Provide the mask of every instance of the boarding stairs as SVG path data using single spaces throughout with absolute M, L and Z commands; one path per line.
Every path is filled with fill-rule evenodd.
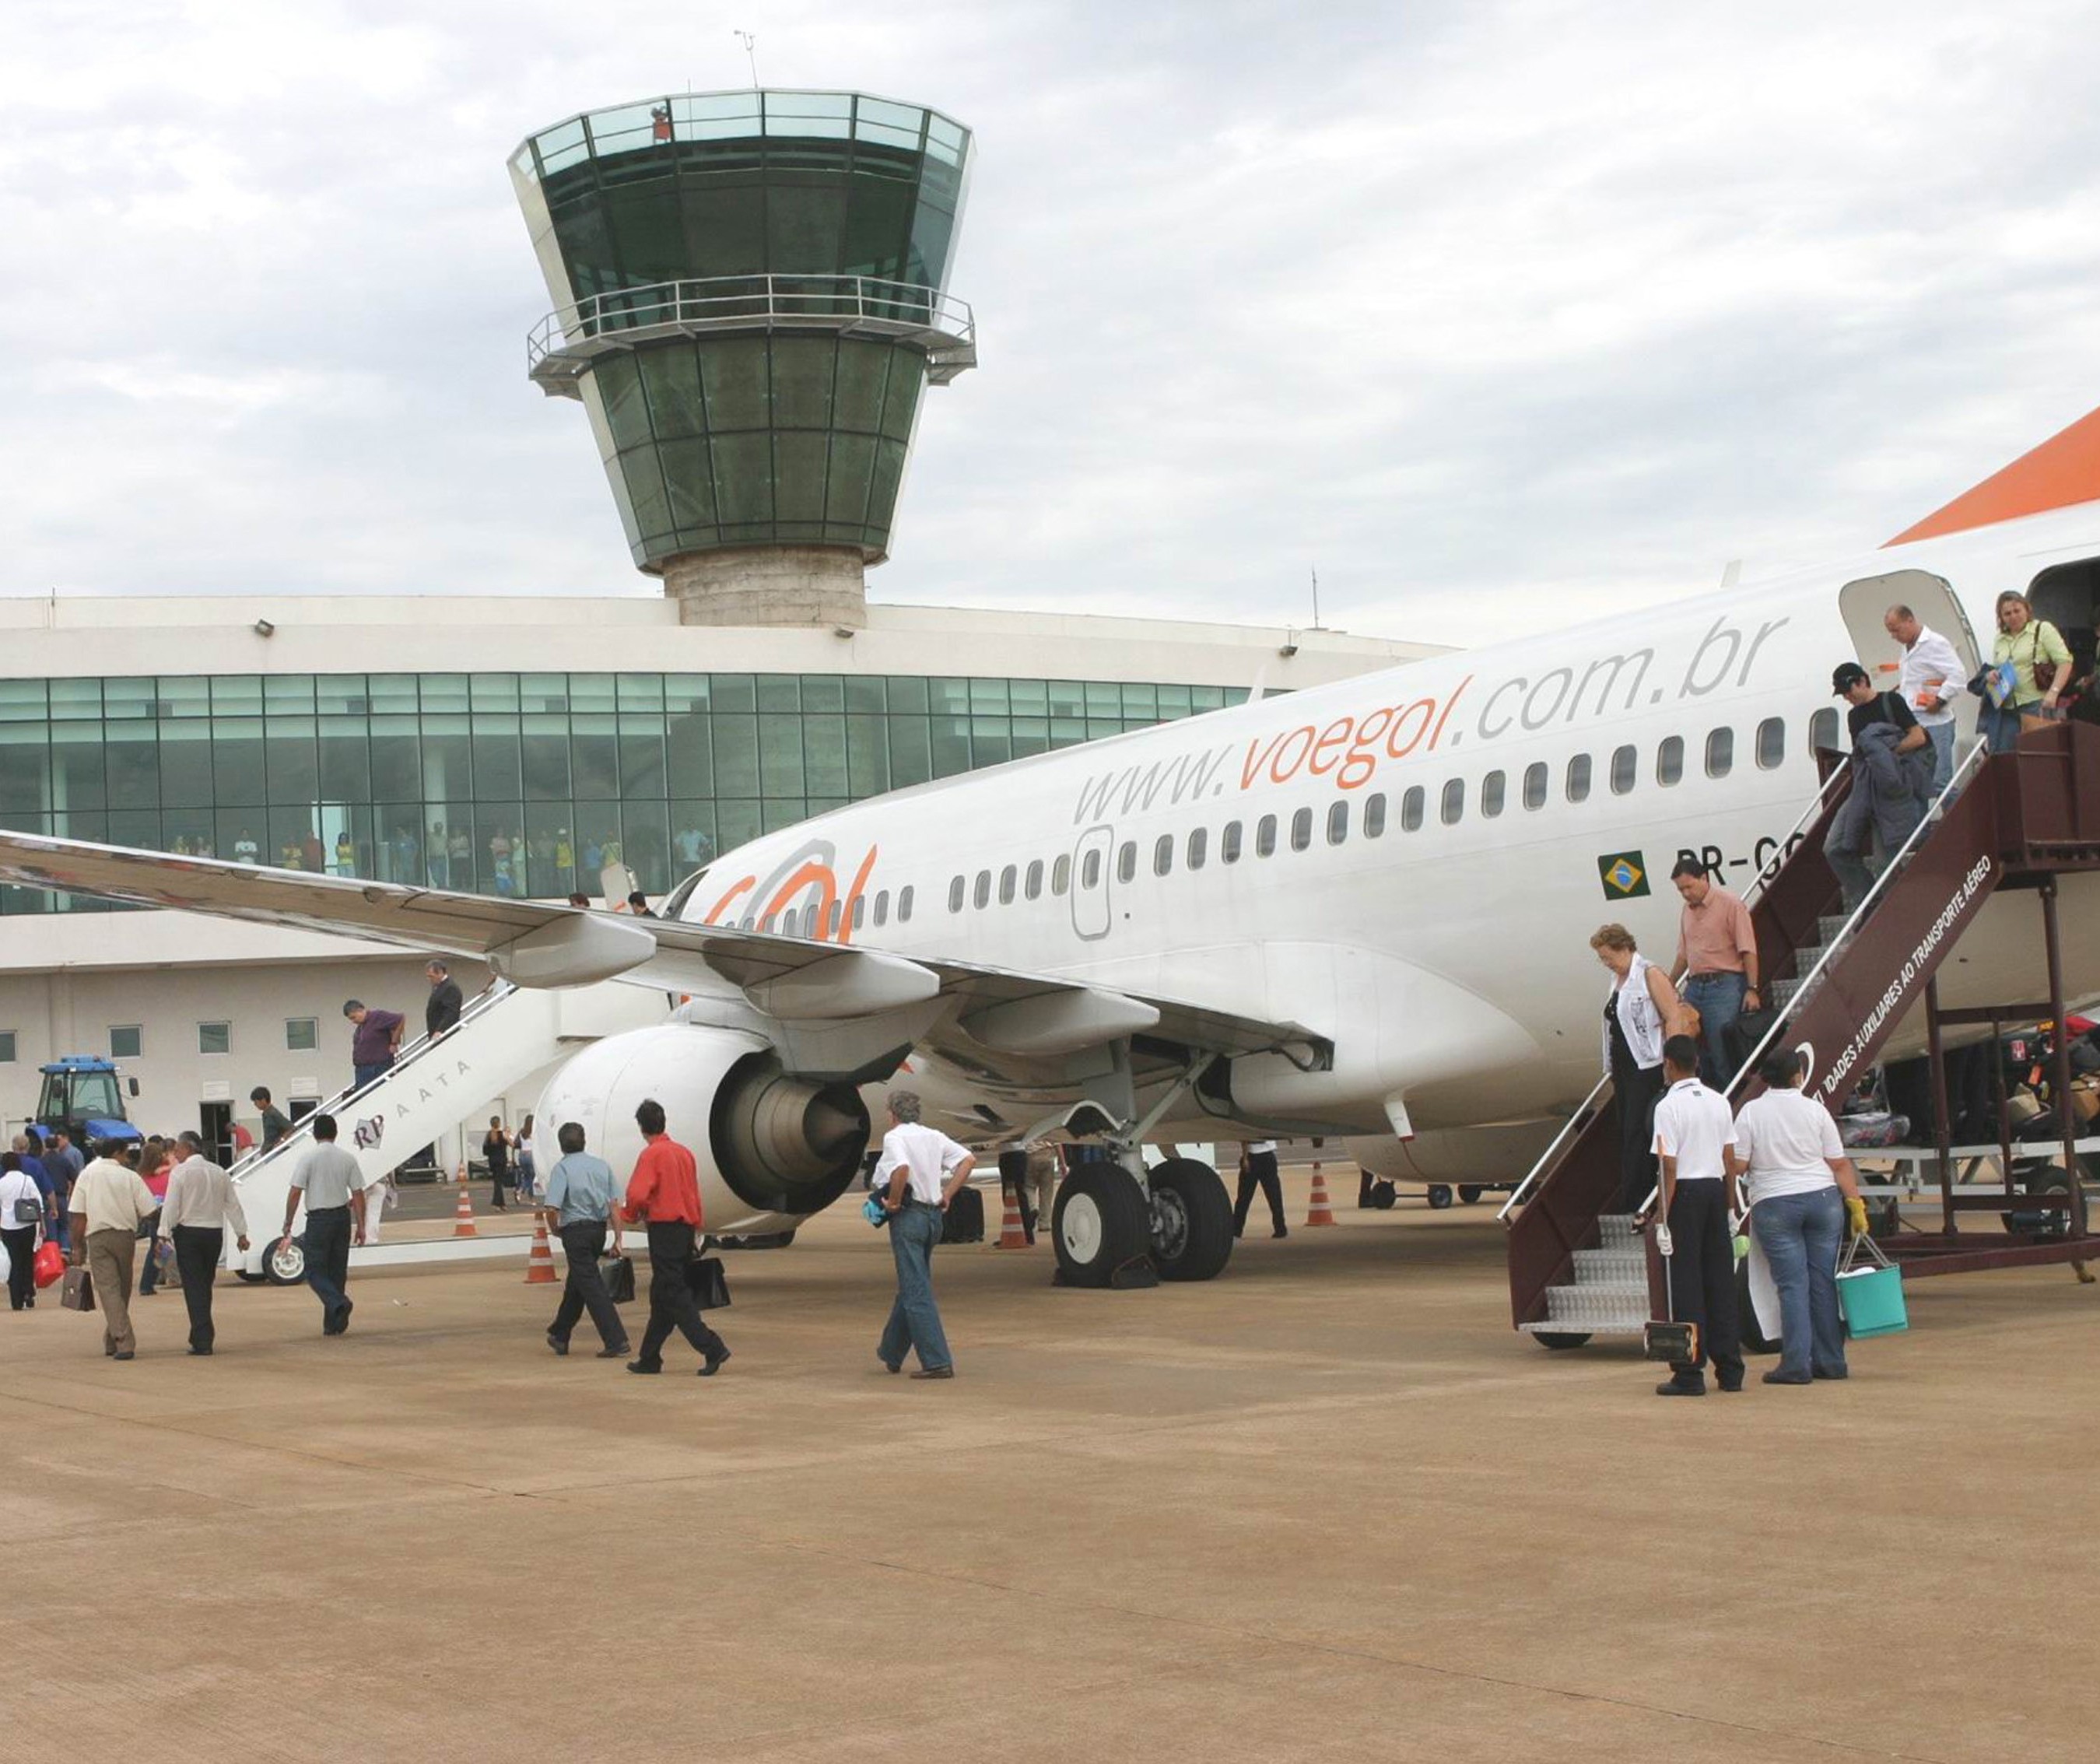
M 1728 1088 L 1737 1108 L 1762 1088 L 1755 1069 L 1770 1047 L 1785 1046 L 1806 1051 L 1809 1091 L 1836 1112 L 1904 1024 L 1922 1006 L 1936 1074 L 1943 1026 L 2062 1020 L 2067 1000 L 2100 989 L 2100 972 L 2067 973 L 2057 904 L 2061 878 L 2100 869 L 2100 728 L 2062 723 L 2025 735 L 2011 754 L 1973 750 L 1853 915 L 1840 911 L 1838 882 L 1823 853 L 1824 836 L 1850 792 L 1853 772 L 1833 755 L 1822 788 L 1746 897 L 1775 1019 Z M 1511 1197 L 1500 1215 L 1508 1227 L 1512 1321 L 1551 1347 L 1577 1346 L 1595 1335 L 1638 1334 L 1649 1318 L 1666 1316 L 1659 1259 L 1625 1215 L 1608 1211 L 1620 1189 L 1617 1131 L 1608 1078 L 1597 1087 Z M 2040 935 L 2020 934 L 2045 960 L 2047 994 L 1941 1008 L 1937 977 L 1996 897 L 2029 892 L 2041 905 Z M 1897 1233 L 1882 1245 L 1917 1274 L 2100 1257 L 2085 1241 L 2083 1195 L 2076 1180 L 2032 1202 L 2067 1215 L 2060 1229 L 1961 1240 L 1951 1191 L 1943 1234 Z M 1935 1076 L 1943 1171 L 1949 1170 L 1943 1076 Z M 2067 1043 L 2061 1037 L 2059 1094 L 2069 1087 Z M 1964 977 L 1966 991 L 1988 981 L 1986 975 Z M 2066 1171 L 2079 1167 L 2067 1142 Z
M 338 1122 L 338 1144 L 355 1157 L 367 1188 L 495 1096 L 560 1056 L 571 1036 L 563 1035 L 563 994 L 514 986 L 499 978 L 466 1004 L 456 1026 L 435 1035 L 426 1034 L 402 1048 L 390 1069 L 362 1086 L 349 1086 L 318 1105 Z M 245 1277 L 293 1282 L 303 1277 L 303 1255 L 296 1240 L 288 1250 L 276 1253 L 292 1171 L 313 1142 L 310 1114 L 269 1149 L 251 1151 L 229 1170 L 249 1226 L 249 1249 L 244 1258 L 228 1241 L 229 1264 Z

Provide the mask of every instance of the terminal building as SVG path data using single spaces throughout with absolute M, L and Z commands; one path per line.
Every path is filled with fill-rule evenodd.
M 524 142 L 510 168 L 555 309 L 528 341 L 528 372 L 559 415 L 581 404 L 639 568 L 662 582 L 661 595 L 0 599 L 0 825 L 60 836 L 411 885 L 560 899 L 623 867 L 652 899 L 715 855 L 761 833 L 869 795 L 1415 659 L 1432 647 L 1321 630 L 869 603 L 863 572 L 889 557 L 911 434 L 924 397 L 975 364 L 974 316 L 945 290 L 973 149 L 969 131 L 933 112 L 854 95 L 751 92 L 655 99 L 571 119 Z M 39 1065 L 64 1055 L 109 1055 L 141 1083 L 134 1115 L 148 1131 L 199 1127 L 224 1143 L 257 1084 L 309 1106 L 349 1080 L 347 997 L 421 1017 L 421 963 L 339 939 L 0 888 L 0 1117 L 19 1122 L 34 1107 Z M 482 1111 L 523 1114 L 523 1092 Z

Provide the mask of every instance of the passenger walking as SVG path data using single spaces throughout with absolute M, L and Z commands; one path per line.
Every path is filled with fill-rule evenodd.
M 306 1206 L 305 1251 L 307 1281 L 324 1307 L 324 1335 L 339 1335 L 346 1332 L 354 1306 L 346 1290 L 351 1247 L 364 1244 L 365 1199 L 361 1172 L 355 1157 L 337 1144 L 337 1122 L 331 1114 L 318 1112 L 311 1119 L 311 1143 L 300 1155 L 290 1179 L 280 1250 L 289 1249 L 292 1241 L 292 1224 L 303 1197 Z
M 1004 1202 L 1012 1206 L 1020 1219 L 1026 1243 L 1034 1244 L 1035 1218 L 1026 1189 L 1028 1155 L 1025 1149 L 1017 1145 L 1001 1150 L 996 1158 Z
M 889 1228 L 898 1289 L 878 1346 L 877 1356 L 891 1374 L 900 1373 L 907 1349 L 915 1351 L 920 1365 L 911 1377 L 924 1380 L 953 1378 L 953 1360 L 932 1290 L 930 1255 L 942 1237 L 947 1206 L 975 1168 L 975 1157 L 967 1148 L 921 1122 L 921 1101 L 915 1093 L 898 1090 L 887 1097 L 890 1121 L 871 1184 L 889 1217 Z
M 1726 1031 L 1745 1011 L 1762 1008 L 1758 950 L 1750 912 L 1738 896 L 1714 881 L 1701 860 L 1682 858 L 1670 872 L 1683 902 L 1677 962 L 1684 976 L 1682 999 L 1699 1014 L 1703 1047 L 1701 1074 L 1708 1087 L 1723 1091 L 1735 1075 L 1727 1050 Z
M 1679 1034 L 1665 1040 L 1663 1061 L 1670 1087 L 1655 1108 L 1656 1151 L 1661 1166 L 1660 1215 L 1668 1224 L 1667 1283 L 1672 1320 L 1695 1325 L 1696 1349 L 1690 1359 L 1672 1364 L 1673 1378 L 1657 1387 L 1661 1396 L 1705 1395 L 1705 1365 L 1710 1358 L 1723 1391 L 1740 1391 L 1745 1376 L 1736 1300 L 1731 1213 L 1735 1206 L 1735 1122 L 1727 1100 L 1697 1077 L 1701 1051 L 1694 1038 Z
M 651 1263 L 649 1316 L 638 1358 L 627 1364 L 629 1373 L 654 1375 L 662 1371 L 662 1349 L 675 1329 L 704 1356 L 698 1375 L 712 1377 L 730 1355 L 728 1347 L 703 1319 L 687 1276 L 703 1218 L 695 1160 L 689 1149 L 668 1137 L 664 1109 L 652 1099 L 640 1104 L 634 1117 L 646 1143 L 628 1185 L 622 1216 L 629 1222 L 645 1221 Z
M 157 1134 L 148 1137 L 139 1149 L 137 1166 L 141 1177 L 155 1201 L 155 1211 L 140 1224 L 139 1237 L 146 1241 L 137 1290 L 141 1298 L 154 1295 L 161 1280 L 162 1265 L 158 1227 L 174 1162 L 165 1142 Z
M 1860 910 L 1878 875 L 1917 827 L 1930 805 L 1929 789 L 1933 761 L 1927 738 L 1906 702 L 1897 693 L 1877 691 L 1863 666 L 1850 661 L 1833 670 L 1833 692 L 1847 700 L 1853 774 L 1851 792 L 1834 816 L 1824 841 L 1824 854 L 1839 880 L 1845 911 L 1849 915 Z
M 1061 1173 L 1061 1162 L 1057 1146 L 1047 1140 L 1039 1140 L 1028 1147 L 1025 1182 L 1033 1191 L 1034 1222 L 1036 1230 L 1048 1230 L 1053 1223 L 1055 1195 Z
M 201 1134 L 185 1131 L 177 1142 L 183 1157 L 172 1172 L 160 1220 L 159 1233 L 171 1243 L 188 1318 L 188 1352 L 194 1356 L 209 1356 L 214 1352 L 213 1286 L 223 1250 L 226 1227 L 232 1224 L 239 1251 L 249 1249 L 246 1220 L 236 1193 L 224 1168 L 207 1158 Z
M 435 959 L 426 964 L 426 972 L 430 989 L 426 1004 L 426 1034 L 432 1038 L 445 1033 L 458 1025 L 463 1011 L 463 995 L 458 983 L 451 977 L 447 963 Z
M 398 1188 L 394 1171 L 390 1169 L 376 1176 L 364 1187 L 364 1241 L 367 1246 L 376 1245 L 379 1241 L 384 1210 L 399 1205 Z
M 70 1250 L 70 1197 L 73 1184 L 83 1169 L 86 1161 L 80 1148 L 73 1144 L 67 1130 L 59 1127 L 50 1132 L 42 1160 L 52 1186 L 53 1197 L 59 1215 L 58 1240 L 62 1249 Z
M 2068 685 L 2073 657 L 2054 626 L 2036 618 L 2025 594 L 2009 590 L 1999 595 L 1996 602 L 1997 633 L 1992 651 L 1992 671 L 2002 670 L 2008 690 L 1988 691 L 1979 717 L 1992 753 L 2012 752 L 2018 744 L 2023 715 L 2056 717 L 2062 690 Z
M 537 1179 L 534 1146 L 534 1114 L 527 1114 L 515 1138 L 515 1190 L 521 1197 L 529 1202 L 535 1196 Z
M 33 1259 L 49 1211 L 46 1194 L 24 1166 L 19 1152 L 0 1153 L 0 1245 L 5 1247 L 8 1260 L 8 1291 L 11 1310 L 17 1312 L 33 1307 L 35 1294 Z
M 507 1210 L 511 1140 L 500 1118 L 492 1116 L 483 1143 L 483 1153 L 492 1181 L 492 1208 L 496 1211 Z
M 1621 1184 L 1616 1211 L 1627 1215 L 1640 1211 L 1656 1183 L 1652 1117 L 1665 1087 L 1663 1052 L 1665 1039 L 1682 1028 L 1682 1003 L 1668 976 L 1639 954 L 1634 937 L 1625 926 L 1614 923 L 1601 926 L 1589 942 L 1613 978 L 1602 1013 L 1604 1073 L 1612 1080 L 1620 1138 Z
M 251 1091 L 249 1100 L 258 1107 L 261 1128 L 261 1149 L 267 1153 L 289 1133 L 292 1124 L 285 1112 L 275 1105 L 268 1087 L 258 1086 Z
M 1276 1142 L 1268 1140 L 1242 1144 L 1239 1163 L 1238 1190 L 1233 1215 L 1233 1234 L 1236 1239 L 1242 1237 L 1253 1198 L 1259 1189 L 1266 1197 L 1272 1216 L 1272 1238 L 1281 1239 L 1288 1236 L 1280 1181 Z
M 1952 780 L 1957 730 L 1953 704 L 1965 683 L 1966 671 L 1951 641 L 1924 624 L 1908 605 L 1890 606 L 1884 617 L 1885 630 L 1904 650 L 1897 691 L 1926 731 L 1933 756 L 1932 796 L 1935 799 Z
M 73 1181 L 70 1199 L 73 1264 L 86 1264 L 94 1290 L 95 1305 L 104 1318 L 104 1353 L 121 1361 L 134 1359 L 137 1343 L 129 1315 L 139 1225 L 154 1211 L 157 1203 L 136 1171 L 109 1154 L 114 1148 L 104 1143 Z
M 1782 1317 L 1780 1364 L 1762 1377 L 1767 1384 L 1805 1385 L 1815 1379 L 1843 1379 L 1848 1374 L 1836 1277 L 1839 1251 L 1848 1223 L 1853 1235 L 1865 1235 L 1867 1220 L 1853 1166 L 1844 1153 L 1835 1121 L 1825 1107 L 1799 1088 L 1805 1072 L 1797 1053 L 1773 1054 L 1759 1068 L 1768 1089 L 1745 1105 L 1735 1122 L 1740 1158 L 1745 1170 L 1752 1230 L 1776 1286 Z
M 627 1332 L 598 1268 L 610 1235 L 612 1252 L 619 1255 L 621 1245 L 617 1209 L 621 1197 L 616 1176 L 608 1163 L 585 1150 L 586 1135 L 580 1123 L 564 1122 L 557 1133 L 562 1156 L 548 1174 L 543 1209 L 549 1224 L 562 1244 L 567 1266 L 564 1291 L 546 1339 L 557 1356 L 567 1356 L 574 1325 L 587 1311 L 602 1339 L 599 1359 L 624 1358 L 631 1349 Z
M 355 1026 L 352 1047 L 355 1087 L 361 1088 L 392 1068 L 401 1042 L 404 1021 L 401 1014 L 367 1006 L 354 998 L 343 1003 L 343 1014 Z

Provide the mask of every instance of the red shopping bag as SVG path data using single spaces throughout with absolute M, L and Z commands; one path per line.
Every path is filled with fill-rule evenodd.
M 62 1278 L 65 1265 L 65 1255 L 55 1241 L 46 1240 L 35 1252 L 33 1263 L 34 1282 L 38 1290 L 47 1288 Z

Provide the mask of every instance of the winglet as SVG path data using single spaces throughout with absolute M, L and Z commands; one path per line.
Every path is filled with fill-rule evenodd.
M 1887 542 L 1890 546 L 1986 526 L 2068 505 L 2100 500 L 2100 411 L 2096 409 Z

